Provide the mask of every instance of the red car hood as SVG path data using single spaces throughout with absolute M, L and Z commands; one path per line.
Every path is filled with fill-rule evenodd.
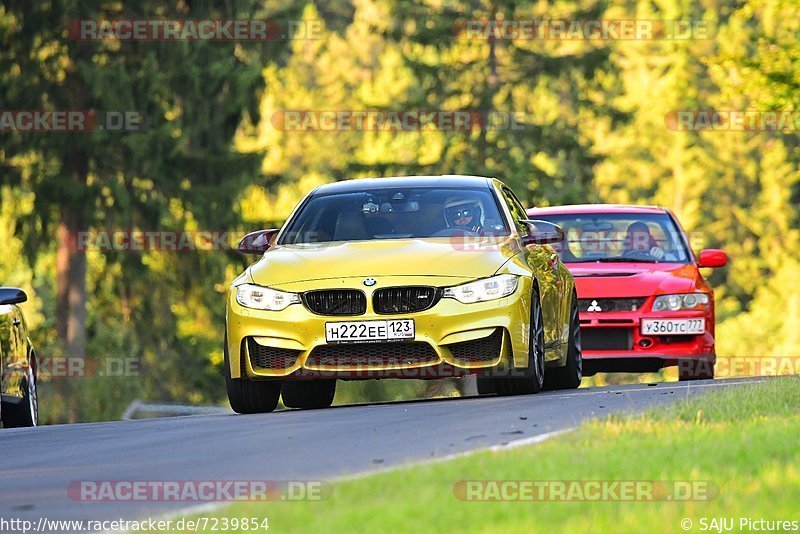
M 699 273 L 694 265 L 659 264 L 647 263 L 604 263 L 581 264 L 573 263 L 566 265 L 575 278 L 579 298 L 638 297 L 644 297 L 655 294 L 665 294 L 691 292 L 695 290 Z

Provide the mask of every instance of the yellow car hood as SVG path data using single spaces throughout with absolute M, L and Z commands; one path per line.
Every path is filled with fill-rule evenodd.
M 495 237 L 469 240 L 449 238 L 404 239 L 340 242 L 318 244 L 278 246 L 267 251 L 261 260 L 252 266 L 249 271 L 252 281 L 259 285 L 274 287 L 304 281 L 353 277 L 406 276 L 431 276 L 448 277 L 469 280 L 493 275 L 508 260 L 519 252 L 515 240 Z

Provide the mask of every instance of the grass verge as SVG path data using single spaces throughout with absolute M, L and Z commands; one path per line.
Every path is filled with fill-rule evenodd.
M 331 497 L 322 501 L 237 503 L 209 514 L 219 518 L 268 517 L 271 532 L 427 532 L 431 531 L 488 532 L 702 532 L 702 518 L 733 518 L 738 529 L 740 518 L 799 521 L 800 483 L 800 378 L 790 377 L 719 390 L 634 416 L 614 416 L 584 424 L 578 430 L 537 445 L 495 452 L 482 452 L 441 463 L 421 465 L 334 484 Z M 461 480 L 644 481 L 708 481 L 718 492 L 708 500 L 666 501 L 533 501 L 479 502 L 458 499 L 453 488 Z M 685 517 L 692 521 L 690 529 L 681 528 Z

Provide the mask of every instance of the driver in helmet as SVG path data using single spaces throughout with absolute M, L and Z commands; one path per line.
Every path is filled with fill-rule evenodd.
M 481 231 L 482 225 L 482 209 L 479 202 L 473 199 L 467 199 L 463 198 L 448 202 L 445 207 L 445 216 L 446 222 L 449 228 L 461 229 L 477 233 Z

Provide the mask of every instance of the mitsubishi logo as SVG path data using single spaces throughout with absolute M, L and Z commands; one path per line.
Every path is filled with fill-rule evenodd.
M 593 299 L 590 305 L 587 309 L 588 312 L 598 312 L 602 311 L 601 307 L 598 305 L 598 301 Z

